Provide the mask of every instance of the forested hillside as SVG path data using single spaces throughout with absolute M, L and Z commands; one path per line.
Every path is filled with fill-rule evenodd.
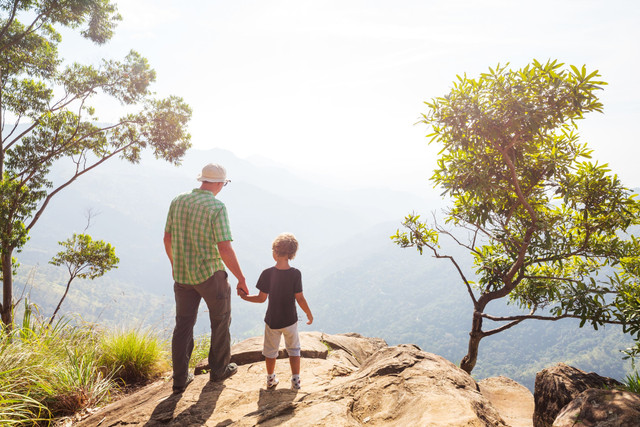
M 22 266 L 15 286 L 18 297 L 24 288 L 46 317 L 51 314 L 66 284 L 65 270 L 46 264 L 58 250 L 57 243 L 87 226 L 87 209 L 92 211 L 88 234 L 116 245 L 121 267 L 94 281 L 75 281 L 60 313 L 79 313 L 84 321 L 95 321 L 110 328 L 124 324 L 151 327 L 169 334 L 173 323 L 173 298 L 169 265 L 161 242 L 166 212 L 171 198 L 196 186 L 195 177 L 205 162 L 219 162 L 225 165 L 232 181 L 219 196 L 228 206 L 236 250 L 251 290 L 261 270 L 272 264 L 270 242 L 281 231 L 292 231 L 300 240 L 300 251 L 293 264 L 302 270 L 304 289 L 316 320 L 310 329 L 331 333 L 356 332 L 385 339 L 389 344 L 412 343 L 457 363 L 465 353 L 472 310 L 467 294 L 449 263 L 398 248 L 389 238 L 409 211 L 426 212 L 439 209 L 442 203 L 425 180 L 425 196 L 375 188 L 353 191 L 332 188 L 305 180 L 298 175 L 279 167 L 242 160 L 225 150 L 189 151 L 182 166 L 177 169 L 146 158 L 139 167 L 114 163 L 81 179 L 58 196 L 33 232 L 31 239 L 19 257 Z M 586 328 L 578 330 L 576 322 L 566 320 L 558 322 L 526 322 L 483 342 L 474 376 L 506 375 L 532 388 L 535 372 L 558 361 L 621 379 L 631 369 L 618 352 L 631 342 L 612 326 L 596 332 Z M 234 296 L 232 333 L 236 340 L 263 333 L 262 317 L 266 306 L 246 303 Z M 204 303 L 197 328 L 199 334 L 208 331 Z M 455 248 L 449 250 L 463 261 L 466 257 Z

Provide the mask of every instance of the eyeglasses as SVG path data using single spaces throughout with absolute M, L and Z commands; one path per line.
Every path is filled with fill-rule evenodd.
M 225 181 L 223 186 L 228 186 L 226 185 L 232 181 L 230 180 L 226 180 L 228 181 Z

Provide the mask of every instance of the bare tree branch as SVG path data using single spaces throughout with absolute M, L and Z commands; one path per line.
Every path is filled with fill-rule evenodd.
M 455 267 L 466 286 L 468 292 L 470 297 L 475 305 L 477 302 L 475 295 L 473 294 L 473 290 L 470 283 L 467 279 L 459 265 L 453 257 L 448 255 L 443 255 L 439 254 L 436 248 L 430 245 L 425 245 L 434 252 L 434 257 L 440 259 L 449 259 Z

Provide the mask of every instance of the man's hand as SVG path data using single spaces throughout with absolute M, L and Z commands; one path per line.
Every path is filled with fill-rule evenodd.
M 242 297 L 244 293 L 244 295 L 248 295 L 248 289 L 245 280 L 241 280 L 240 282 L 239 280 L 237 287 L 236 286 L 237 292 L 237 294 Z
M 308 317 L 307 325 L 311 325 L 313 322 L 313 315 L 310 314 L 306 317 Z

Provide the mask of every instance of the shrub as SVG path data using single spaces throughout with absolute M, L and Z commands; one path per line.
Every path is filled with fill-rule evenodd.
M 165 342 L 153 334 L 135 329 L 133 330 L 115 332 L 103 335 L 100 345 L 101 356 L 100 361 L 103 366 L 126 384 L 135 384 L 156 377 L 168 368 L 166 360 Z
M 69 320 L 62 318 L 50 326 L 40 317 L 36 306 L 25 301 L 22 323 L 12 331 L 11 335 L 0 333 L 0 418 L 3 422 L 17 424 L 27 421 L 33 424 L 39 421 L 49 422 L 56 417 L 78 412 L 86 408 L 106 401 L 109 396 L 109 392 L 114 386 L 110 378 L 111 374 L 100 368 L 96 349 L 96 340 L 99 333 L 92 325 L 84 324 L 72 325 Z
M 84 322 L 76 324 L 63 317 L 49 326 L 38 313 L 37 306 L 25 302 L 22 322 L 9 334 L 4 331 L 0 332 L 0 425 L 48 425 L 57 418 L 73 414 L 107 402 L 113 392 L 119 388 L 119 383 L 132 384 L 150 379 L 167 370 L 168 364 L 164 341 L 152 334 L 135 330 L 108 333 Z

